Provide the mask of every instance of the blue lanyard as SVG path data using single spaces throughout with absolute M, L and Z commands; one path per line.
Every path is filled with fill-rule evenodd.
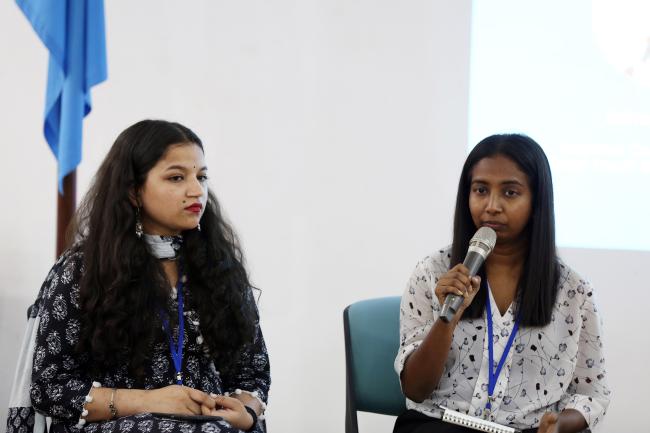
M 181 267 L 179 266 L 179 270 L 176 288 L 177 292 L 178 308 L 178 312 L 179 334 L 177 344 L 174 343 L 172 332 L 166 315 L 161 313 L 161 318 L 165 332 L 168 336 L 170 349 L 171 354 L 176 372 L 176 382 L 179 386 L 183 384 L 182 369 L 184 338 L 183 289 L 184 285 Z
M 513 328 L 505 347 L 500 360 L 495 370 L 493 372 L 494 356 L 494 348 L 492 315 L 490 297 L 490 289 L 488 284 L 486 292 L 487 326 L 488 328 L 488 346 L 489 358 L 488 371 L 489 375 L 488 394 L 488 400 L 486 407 L 489 411 L 491 408 L 491 399 L 500 373 L 510 350 L 519 327 L 520 317 L 520 313 L 515 321 Z

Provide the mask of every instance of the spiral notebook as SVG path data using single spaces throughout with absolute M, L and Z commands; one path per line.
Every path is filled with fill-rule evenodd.
M 472 416 L 458 412 L 442 406 L 438 406 L 441 410 L 435 415 L 446 422 L 488 433 L 521 433 L 521 431 L 512 427 L 504 426 L 496 423 Z

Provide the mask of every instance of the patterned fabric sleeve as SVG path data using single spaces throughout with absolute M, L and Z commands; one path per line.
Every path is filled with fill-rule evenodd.
M 92 385 L 92 379 L 80 368 L 84 360 L 74 352 L 74 347 L 78 341 L 80 329 L 79 282 L 81 271 L 81 253 L 65 252 L 57 262 L 48 275 L 43 287 L 39 314 L 40 322 L 35 342 L 30 393 L 33 406 L 36 410 L 59 420 L 78 420 L 86 398 Z
M 440 309 L 439 301 L 434 295 L 433 291 L 437 282 L 437 277 L 447 271 L 447 265 L 443 259 L 446 254 L 445 250 L 440 250 L 440 258 L 427 257 L 418 263 L 410 278 L 401 300 L 400 313 L 400 346 L 394 364 L 395 371 L 400 376 L 406 360 L 410 354 L 418 348 L 439 315 Z
M 567 389 L 567 393 L 560 402 L 560 408 L 575 409 L 582 413 L 592 431 L 604 416 L 610 401 L 611 395 L 606 379 L 605 362 L 601 340 L 602 332 L 602 323 L 595 304 L 593 290 L 589 283 L 581 280 L 576 291 L 584 297 L 581 308 L 582 318 L 582 324 L 580 332 L 578 350 L 578 357 L 571 384 Z
M 253 343 L 246 347 L 241 354 L 235 366 L 230 373 L 224 373 L 221 377 L 223 381 L 224 392 L 234 393 L 238 390 L 245 391 L 252 394 L 257 397 L 266 404 L 268 400 L 268 394 L 270 386 L 270 367 L 268 355 L 261 329 L 259 321 L 257 321 Z M 250 302 L 255 302 L 251 293 L 249 297 Z

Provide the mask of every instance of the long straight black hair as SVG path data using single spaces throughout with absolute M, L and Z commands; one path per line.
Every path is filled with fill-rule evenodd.
M 463 167 L 459 182 L 456 203 L 450 267 L 463 262 L 471 238 L 477 229 L 472 219 L 469 207 L 469 197 L 474 166 L 482 159 L 502 155 L 512 160 L 527 175 L 532 194 L 532 212 L 524 233 L 528 236 L 528 250 L 522 274 L 517 288 L 516 307 L 523 326 L 544 326 L 550 322 L 558 287 L 559 272 L 555 240 L 554 205 L 551 169 L 546 156 L 539 144 L 529 137 L 521 134 L 501 134 L 487 137 L 475 146 L 468 156 Z M 465 311 L 462 318 L 477 318 L 481 316 L 485 307 L 486 299 L 484 295 L 479 294 Z M 487 279 L 483 267 L 479 274 L 482 278 L 482 294 L 487 290 Z

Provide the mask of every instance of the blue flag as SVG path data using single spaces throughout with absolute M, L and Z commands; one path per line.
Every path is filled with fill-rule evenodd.
M 107 77 L 104 14 L 103 0 L 16 0 L 17 4 L 30 22 L 35 31 L 50 52 L 49 61 L 44 124 L 44 135 L 58 162 L 58 180 L 59 192 L 63 192 L 63 178 L 77 167 L 81 160 L 82 148 L 82 131 L 83 119 L 91 110 L 90 88 L 104 81 Z

